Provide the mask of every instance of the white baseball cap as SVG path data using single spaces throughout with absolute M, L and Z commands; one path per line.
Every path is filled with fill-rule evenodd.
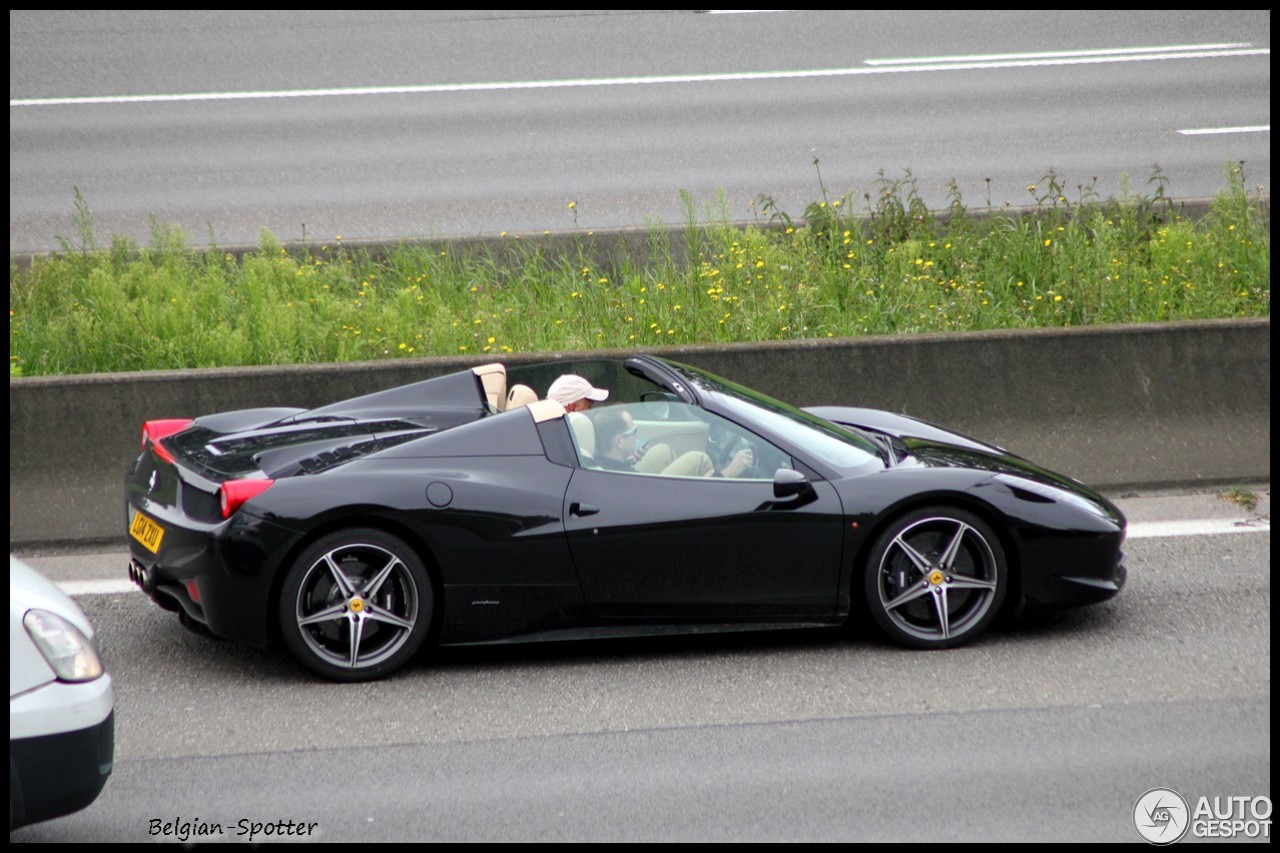
M 551 385 L 547 393 L 547 398 L 554 400 L 566 406 L 583 399 L 595 402 L 604 402 L 608 397 L 609 393 L 607 389 L 594 388 L 585 378 L 575 374 L 566 374 L 557 378 Z

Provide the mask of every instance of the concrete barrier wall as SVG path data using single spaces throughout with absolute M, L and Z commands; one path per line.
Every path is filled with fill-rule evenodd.
M 1168 324 L 662 348 L 652 352 L 695 365 L 799 405 L 859 405 L 907 413 L 996 443 L 1045 465 L 1099 486 L 1202 484 L 1270 479 L 1269 319 Z M 309 407 L 474 366 L 476 359 L 435 358 L 362 363 L 12 379 L 10 387 L 10 548 L 124 540 L 123 472 L 139 450 L 140 425 L 145 419 L 193 416 L 232 409 L 284 405 Z M 558 353 L 507 357 L 510 364 L 554 360 Z M 625 355 L 632 351 L 602 351 L 593 355 Z

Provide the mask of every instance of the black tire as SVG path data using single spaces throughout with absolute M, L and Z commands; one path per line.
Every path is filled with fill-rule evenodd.
M 931 649 L 951 648 L 968 642 L 983 632 L 997 616 L 1008 587 L 1008 571 L 1005 556 L 998 537 L 986 523 L 970 513 L 950 507 L 932 507 L 914 511 L 899 518 L 877 539 L 866 567 L 864 587 L 868 608 L 877 624 L 894 641 L 910 648 Z
M 304 551 L 288 571 L 279 602 L 280 627 L 286 647 L 302 664 L 327 679 L 349 682 L 377 679 L 395 671 L 415 655 L 426 639 L 432 618 L 434 598 L 428 572 L 416 552 L 395 536 L 373 529 L 351 529 L 324 536 Z

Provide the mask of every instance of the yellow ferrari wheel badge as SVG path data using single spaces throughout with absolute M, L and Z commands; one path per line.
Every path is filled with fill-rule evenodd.
M 944 580 L 944 573 L 939 570 L 935 570 L 929 574 L 929 580 L 930 584 L 937 586 L 942 584 Z
M 363 610 L 364 606 L 364 602 L 361 598 L 355 597 L 348 604 L 350 611 L 357 613 Z

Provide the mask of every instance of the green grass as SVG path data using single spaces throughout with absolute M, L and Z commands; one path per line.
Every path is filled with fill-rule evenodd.
M 954 190 L 949 210 L 935 214 L 924 208 L 911 177 L 881 181 L 860 200 L 821 198 L 794 221 L 763 197 L 759 224 L 742 229 L 721 220 L 686 224 L 691 253 L 655 229 L 644 259 L 621 259 L 604 268 L 593 265 L 589 233 L 567 252 L 551 254 L 534 241 L 511 239 L 499 253 L 447 245 L 402 247 L 377 257 L 333 243 L 292 254 L 265 232 L 256 251 L 238 259 L 217 249 L 191 250 L 178 230 L 156 225 L 148 248 L 118 238 L 97 250 L 88 208 L 77 193 L 76 240 L 63 240 L 63 251 L 10 270 L 10 376 L 518 352 L 1140 322 L 1270 315 L 1269 206 L 1246 190 L 1236 167 L 1208 216 L 1194 222 L 1179 216 L 1157 171 L 1151 196 L 1101 200 L 1079 186 L 1070 202 L 1052 171 L 1028 190 L 1037 205 L 1031 213 L 970 213 Z
M 1258 498 L 1255 492 L 1248 488 L 1241 486 L 1232 486 L 1220 494 L 1222 498 L 1243 508 L 1248 512 L 1252 513 L 1256 510 L 1258 503 Z

